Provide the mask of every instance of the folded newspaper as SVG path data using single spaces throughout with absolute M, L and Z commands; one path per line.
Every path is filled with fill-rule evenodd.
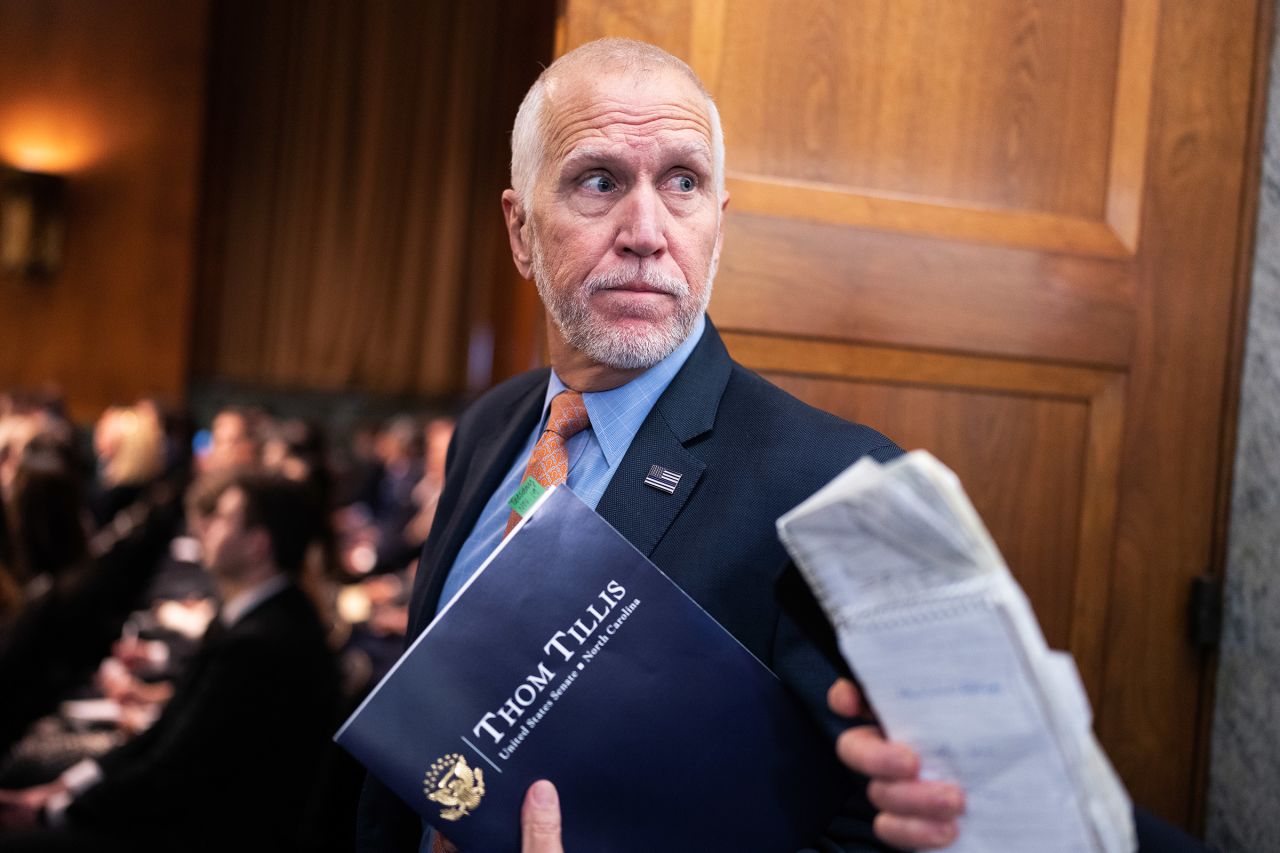
M 781 538 L 834 624 L 842 651 L 889 738 L 910 744 L 921 756 L 923 777 L 957 781 L 967 794 L 958 840 L 947 850 L 1131 853 L 1136 847 L 1131 807 L 1127 794 L 1092 733 L 1090 707 L 1070 656 L 1049 649 L 1027 598 L 1014 579 L 954 474 L 928 453 L 918 450 L 885 465 L 864 458 L 777 522 Z

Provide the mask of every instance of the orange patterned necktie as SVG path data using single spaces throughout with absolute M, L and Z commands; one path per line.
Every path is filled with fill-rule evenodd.
M 565 483 L 568 472 L 568 461 L 566 444 L 569 439 L 590 425 L 587 409 L 580 393 L 566 390 L 559 393 L 551 401 L 548 422 L 531 455 L 522 482 L 531 476 L 544 488 Z M 508 535 L 522 517 L 513 510 L 509 517 L 506 529 Z

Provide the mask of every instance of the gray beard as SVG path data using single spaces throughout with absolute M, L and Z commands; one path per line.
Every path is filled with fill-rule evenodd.
M 570 294 L 557 294 L 545 283 L 550 280 L 543 263 L 542 254 L 535 240 L 531 258 L 536 286 L 541 299 L 564 339 L 569 345 L 597 363 L 619 370 L 647 369 L 663 360 L 682 344 L 709 303 L 715 270 L 713 263 L 701 299 L 694 303 L 689 301 L 689 285 L 682 280 L 661 274 L 641 262 L 636 271 L 624 270 L 589 278 L 580 289 Z M 676 297 L 676 311 L 642 332 L 616 328 L 590 311 L 589 300 L 593 293 L 637 281 Z

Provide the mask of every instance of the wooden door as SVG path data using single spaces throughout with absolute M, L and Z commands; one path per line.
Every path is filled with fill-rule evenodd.
M 717 97 L 725 126 L 731 199 L 723 260 L 711 309 L 736 358 L 813 404 L 881 429 L 907 448 L 926 447 L 956 470 L 1032 600 L 1051 645 L 1073 651 L 1095 708 L 1097 730 L 1135 800 L 1178 822 L 1196 821 L 1208 677 L 1205 658 L 1185 638 L 1190 580 L 1215 566 L 1226 429 L 1233 404 L 1241 252 L 1250 232 L 1249 197 L 1263 11 L 1254 2 L 1187 0 L 562 0 L 558 52 L 607 34 L 656 42 L 689 61 Z

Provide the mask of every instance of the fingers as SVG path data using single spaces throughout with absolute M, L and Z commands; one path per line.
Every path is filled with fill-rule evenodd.
M 829 708 L 835 713 L 843 717 L 870 716 L 869 710 L 863 701 L 860 693 L 852 682 L 848 679 L 840 678 L 829 689 L 827 698 Z
M 917 779 L 921 763 L 914 751 L 902 744 L 887 741 L 876 726 L 862 726 L 845 731 L 837 741 L 837 754 L 849 767 L 871 778 L 867 791 L 869 799 L 880 811 L 872 826 L 877 836 L 894 847 L 925 850 L 948 846 L 958 835 L 957 817 L 964 812 L 964 792 L 955 784 Z
M 954 842 L 958 834 L 958 827 L 955 820 L 940 822 L 886 813 L 881 813 L 875 818 L 873 829 L 877 837 L 894 847 L 913 850 L 924 850 L 944 847 Z
M 0 805 L 22 809 L 30 809 L 39 810 L 63 787 L 60 783 L 56 782 L 19 789 L 0 790 Z
M 880 812 L 873 825 L 876 835 L 894 847 L 917 850 L 925 850 L 949 846 L 956 838 L 959 830 L 957 820 L 965 808 L 963 790 L 951 783 L 916 779 L 916 774 L 889 776 L 891 771 L 902 771 L 913 764 L 918 768 L 918 759 L 911 751 L 900 745 L 885 742 L 879 732 L 871 727 L 863 727 L 864 734 L 853 740 L 856 759 L 877 769 L 867 789 L 868 798 Z
M 906 745 L 886 740 L 878 727 L 868 725 L 848 729 L 839 736 L 836 742 L 837 755 L 848 767 L 873 779 L 890 780 L 912 780 L 918 775 L 920 767 L 918 755 Z
M 522 853 L 563 853 L 561 838 L 561 821 L 558 794 L 554 786 L 549 781 L 539 780 L 530 787 L 526 794 L 521 814 L 522 832 Z
M 879 728 L 871 725 L 850 727 L 836 741 L 837 754 L 846 765 L 871 779 L 867 791 L 869 799 L 880 811 L 873 826 L 876 836 L 895 847 L 920 850 L 942 848 L 954 842 L 959 830 L 957 819 L 965 808 L 963 791 L 956 785 L 943 782 L 919 780 L 920 760 L 916 753 L 904 744 L 887 741 Z M 857 687 L 847 679 L 838 679 L 828 691 L 828 705 L 833 712 L 845 717 L 873 716 Z
M 868 797 L 874 806 L 885 812 L 922 818 L 939 822 L 946 822 L 958 817 L 964 812 L 964 798 L 962 790 L 957 786 L 948 782 L 918 780 L 897 782 L 878 780 L 872 780 L 867 789 Z
M 26 830 L 35 828 L 38 824 L 39 808 L 33 806 L 20 797 L 15 799 L 9 795 L 24 793 L 20 792 L 6 792 L 6 796 L 0 800 L 0 830 Z

